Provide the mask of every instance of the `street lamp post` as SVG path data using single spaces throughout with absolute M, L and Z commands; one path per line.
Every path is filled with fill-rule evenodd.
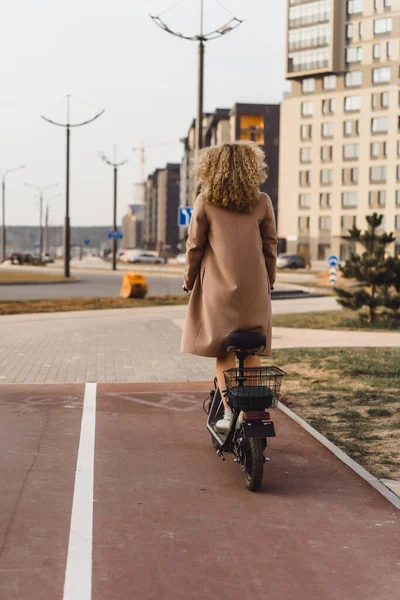
M 25 164 L 20 166 L 16 167 L 0 173 L 2 180 L 2 262 L 6 261 L 6 234 L 5 213 L 6 188 L 5 184 L 7 175 L 15 171 L 26 168 Z
M 112 266 L 112 270 L 116 272 L 117 266 L 117 240 L 116 236 L 117 230 L 117 190 L 118 168 L 129 162 L 126 160 L 117 163 L 116 156 L 116 148 L 114 148 L 114 161 L 109 160 L 104 153 L 100 153 L 101 159 L 107 164 L 113 167 L 113 171 L 114 175 L 113 180 L 113 232 L 114 236 L 113 239 Z
M 101 116 L 105 112 L 102 110 L 91 119 L 75 124 L 70 124 L 70 95 L 67 95 L 67 114 L 66 123 L 59 123 L 42 115 L 41 118 L 54 125 L 66 128 L 66 206 L 64 232 L 64 277 L 70 277 L 70 252 L 71 248 L 70 231 L 70 131 L 71 127 L 80 127 L 92 122 Z
M 204 0 L 200 0 L 200 29 L 199 33 L 192 36 L 188 36 L 173 30 L 160 18 L 162 13 L 158 16 L 149 15 L 155 24 L 168 33 L 183 39 L 191 41 L 197 41 L 199 44 L 198 50 L 199 54 L 198 77 L 198 99 L 197 108 L 196 131 L 196 150 L 200 150 L 203 145 L 203 133 L 202 129 L 204 93 L 204 64 L 205 42 L 221 37 L 237 28 L 243 22 L 228 11 L 232 18 L 226 24 L 219 28 L 208 33 L 204 33 Z
M 39 260 L 42 261 L 43 251 L 43 196 L 46 191 L 55 187 L 60 184 L 56 183 L 44 186 L 40 186 L 34 185 L 27 183 L 25 183 L 26 186 L 34 189 L 38 192 L 36 195 L 39 199 L 40 204 L 39 209 L 40 216 L 39 228 L 40 235 L 39 236 Z
M 45 212 L 45 217 L 44 238 L 44 242 L 45 254 L 50 254 L 50 241 L 49 220 L 49 211 L 50 207 L 49 205 L 50 201 L 51 201 L 59 197 L 60 197 L 61 193 L 51 197 L 47 199 L 46 207 Z

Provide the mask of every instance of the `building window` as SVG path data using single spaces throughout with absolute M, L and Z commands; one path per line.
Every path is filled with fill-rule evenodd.
M 347 242 L 348 243 L 344 243 L 340 244 L 340 261 L 344 261 L 348 260 L 351 256 L 356 251 L 356 247 L 355 243 Z
M 312 125 L 302 125 L 300 131 L 300 135 L 302 140 L 307 140 L 311 139 L 312 135 Z
M 320 171 L 320 181 L 321 185 L 328 185 L 332 184 L 333 178 L 333 170 L 331 169 L 323 169 L 321 170 Z
M 381 95 L 381 107 L 386 109 L 387 108 L 389 107 L 389 93 L 387 92 L 382 92 Z
M 362 21 L 360 23 L 359 21 L 358 29 L 359 39 L 361 40 L 363 38 L 364 24 Z
M 359 131 L 359 121 L 357 120 L 345 120 L 343 124 L 343 133 L 345 137 L 348 137 L 358 135 Z
M 315 79 L 313 78 L 307 78 L 302 80 L 302 90 L 303 94 L 312 93 L 315 91 Z
M 400 180 L 400 167 L 399 164 L 396 168 L 396 179 L 398 183 Z
M 357 87 L 362 85 L 362 79 L 363 79 L 361 71 L 352 71 L 345 74 L 345 87 Z
M 341 217 L 341 231 L 348 231 L 352 229 L 352 228 L 356 226 L 356 216 L 345 215 Z
M 331 217 L 329 216 L 320 216 L 319 219 L 319 230 L 322 231 L 330 231 L 331 229 Z
M 376 117 L 371 119 L 371 132 L 374 133 L 384 133 L 388 132 L 388 127 L 389 121 L 388 117 Z
M 321 161 L 326 162 L 331 162 L 333 158 L 333 146 L 322 146 L 321 149 Z
M 331 208 L 331 192 L 323 192 L 325 193 L 320 193 L 319 200 L 319 204 L 320 208 L 325 209 Z
M 357 206 L 358 200 L 358 196 L 357 192 L 343 192 L 342 195 L 342 208 L 356 208 Z
M 326 138 L 330 138 L 333 137 L 334 133 L 334 122 L 323 122 L 321 126 L 321 133 L 322 137 Z
M 391 8 L 392 6 L 392 0 L 384 0 L 384 8 Z
M 379 143 L 375 142 L 370 144 L 370 157 L 374 159 L 379 157 Z
M 384 191 L 370 191 L 369 194 L 369 208 L 384 208 L 386 204 L 386 192 Z
M 364 47 L 361 46 L 357 47 L 351 47 L 346 49 L 346 62 L 349 63 L 361 62 L 363 57 L 363 48 Z
M 382 147 L 382 153 L 384 158 L 387 158 L 387 142 L 383 142 Z
M 378 43 L 373 45 L 373 59 L 376 60 L 380 59 L 381 53 L 381 47 L 380 43 Z
M 384 18 L 375 19 L 374 22 L 374 28 L 373 30 L 375 35 L 379 35 L 389 33 L 392 31 L 392 18 L 388 17 Z
M 326 90 L 332 90 L 336 89 L 337 83 L 337 79 L 336 75 L 331 75 L 327 76 L 323 76 L 323 89 Z
M 396 206 L 400 206 L 400 190 L 396 190 L 395 196 L 395 200 Z
M 299 233 L 301 233 L 308 232 L 310 228 L 310 217 L 298 217 L 298 229 Z
M 362 13 L 364 9 L 364 1 L 362 0 L 347 0 L 347 12 L 349 15 Z
M 299 197 L 299 208 L 310 208 L 311 206 L 311 194 L 300 194 Z
M 392 54 L 392 41 L 391 43 L 390 41 L 386 43 L 386 56 L 387 58 L 391 58 Z
M 373 166 L 375 167 L 370 167 L 370 181 L 371 183 L 382 182 L 386 182 L 387 176 L 387 170 L 385 166 Z
M 300 184 L 302 187 L 306 187 L 311 185 L 311 171 L 307 170 L 305 171 L 300 171 Z
M 301 105 L 301 112 L 302 116 L 312 116 L 314 111 L 314 103 L 309 101 L 307 102 L 303 102 Z
M 354 167 L 355 168 L 350 168 L 342 169 L 342 184 L 344 185 L 348 185 L 352 184 L 353 185 L 358 183 L 358 180 L 359 172 L 358 168 Z
M 398 231 L 400 230 L 400 215 L 395 215 L 395 230 Z
M 380 67 L 372 70 L 372 82 L 375 83 L 390 83 L 391 79 L 391 68 L 389 67 Z
M 352 40 L 353 36 L 353 23 L 352 25 L 351 23 L 346 26 L 346 37 L 348 40 Z
M 359 95 L 355 96 L 349 96 L 345 97 L 344 102 L 344 108 L 345 112 L 359 111 L 361 107 L 361 97 L 362 96 Z
M 323 261 L 329 260 L 328 259 L 331 253 L 331 245 L 329 244 L 318 244 L 318 260 Z
M 400 154 L 400 140 L 398 140 L 397 143 L 397 155 L 399 158 Z
M 322 113 L 325 115 L 333 114 L 335 111 L 335 99 L 324 99 L 322 102 Z
M 305 148 L 301 148 L 300 151 L 300 162 L 302 163 L 306 163 L 311 162 L 312 158 L 312 149 L 311 147 L 307 147 Z
M 343 159 L 348 160 L 355 160 L 359 158 L 359 144 L 346 144 L 344 145 L 343 146 Z

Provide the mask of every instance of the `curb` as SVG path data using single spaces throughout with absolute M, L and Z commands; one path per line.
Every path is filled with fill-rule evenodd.
M 352 459 L 344 452 L 295 413 L 279 401 L 278 406 L 279 409 L 299 425 L 337 457 L 337 458 L 368 483 L 398 509 L 400 509 L 400 498 L 380 481 L 380 480 L 367 471 L 367 470 Z

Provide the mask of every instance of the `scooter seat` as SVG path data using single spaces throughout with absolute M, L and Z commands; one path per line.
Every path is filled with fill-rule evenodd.
M 236 331 L 238 332 L 233 332 L 227 335 L 224 340 L 224 347 L 226 352 L 248 351 L 259 352 L 263 351 L 266 347 L 266 335 L 262 332 Z

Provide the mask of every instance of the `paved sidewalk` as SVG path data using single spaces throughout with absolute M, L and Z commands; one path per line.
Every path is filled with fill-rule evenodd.
M 214 360 L 180 353 L 181 328 L 187 307 L 175 306 L 153 308 L 25 315 L 0 317 L 0 383 L 83 383 L 88 381 L 107 382 L 133 382 L 210 380 L 214 373 Z M 273 332 L 273 348 L 351 346 L 400 346 L 400 333 L 347 332 L 282 328 L 275 328 Z M 333 306 L 334 298 L 274 301 L 273 309 L 276 314 L 284 312 L 300 312 L 307 309 L 331 310 Z

